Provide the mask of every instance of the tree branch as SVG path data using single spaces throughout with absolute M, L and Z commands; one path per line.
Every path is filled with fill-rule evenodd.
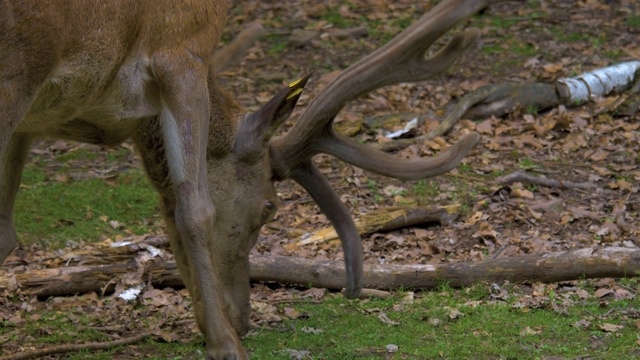
M 597 188 L 596 184 L 589 182 L 582 182 L 578 183 L 569 181 L 564 181 L 538 177 L 518 171 L 516 171 L 507 175 L 497 178 L 496 182 L 500 184 L 510 184 L 515 182 L 519 182 L 544 186 L 548 187 L 569 188 L 577 188 L 586 189 Z
M 27 350 L 0 358 L 2 360 L 19 360 L 36 358 L 40 358 L 47 355 L 72 352 L 83 350 L 102 350 L 120 346 L 133 344 L 141 341 L 152 335 L 149 333 L 143 333 L 134 336 L 117 340 L 102 342 L 96 342 L 77 344 L 66 344 L 47 347 L 41 349 Z
M 456 263 L 429 265 L 396 265 L 392 264 L 378 265 L 365 265 L 363 286 L 367 288 L 384 289 L 430 289 L 446 283 L 452 286 L 466 286 L 481 281 L 493 281 L 508 280 L 513 282 L 528 281 L 552 282 L 569 280 L 610 277 L 631 277 L 640 276 L 640 249 L 612 247 L 608 248 L 591 248 L 546 254 L 537 254 L 506 258 L 491 259 L 470 263 Z M 122 264 L 83 266 L 35 270 L 17 274 L 0 274 L 0 292 L 13 292 L 19 288 L 21 292 L 43 297 L 105 290 L 110 293 L 115 287 L 115 280 L 137 269 L 130 261 Z M 341 289 L 344 285 L 344 265 L 342 261 L 320 261 L 293 257 L 254 255 L 251 259 L 251 280 L 256 281 L 272 281 L 300 286 L 309 286 Z M 143 281 L 159 286 L 183 286 L 174 262 L 157 259 L 146 264 Z M 130 257 L 137 256 L 135 249 Z M 83 262 L 92 262 L 88 257 Z

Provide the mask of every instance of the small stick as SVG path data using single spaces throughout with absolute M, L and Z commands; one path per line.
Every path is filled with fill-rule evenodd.
M 110 326 L 89 326 L 84 328 L 80 328 L 80 330 L 86 329 L 95 330 L 93 331 L 112 332 L 121 332 L 126 331 L 126 327 L 121 325 L 112 325 Z
M 141 341 L 150 336 L 150 333 L 144 333 L 114 341 L 100 342 L 95 342 L 80 344 L 66 344 L 48 347 L 46 348 L 25 351 L 0 358 L 2 360 L 18 360 L 36 358 L 40 358 L 44 356 L 59 353 L 65 353 L 78 351 L 87 349 L 90 350 L 102 350 L 114 347 L 133 344 Z
M 542 178 L 527 174 L 519 171 L 516 171 L 512 173 L 498 178 L 495 180 L 500 184 L 509 184 L 515 182 L 520 182 L 533 184 L 550 187 L 569 188 L 573 188 L 588 189 L 595 188 L 598 186 L 596 184 L 589 182 L 582 182 L 578 183 L 569 181 L 564 181 Z

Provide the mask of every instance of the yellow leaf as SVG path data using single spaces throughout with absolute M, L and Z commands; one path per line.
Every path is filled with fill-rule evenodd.
M 546 72 L 552 73 L 555 73 L 563 69 L 563 66 L 559 64 L 550 64 L 543 66 L 543 68 Z
M 521 198 L 532 199 L 534 198 L 534 194 L 530 191 L 526 189 L 521 189 L 515 188 L 513 189 L 512 190 L 512 196 L 514 197 Z
M 482 219 L 483 213 L 479 211 L 478 211 L 470 217 L 467 221 L 468 224 L 470 225 L 474 225 L 479 221 Z

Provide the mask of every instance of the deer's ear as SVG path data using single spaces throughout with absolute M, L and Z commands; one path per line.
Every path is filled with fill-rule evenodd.
M 238 136 L 236 142 L 236 147 L 241 146 L 246 147 L 250 143 L 254 145 L 249 148 L 253 148 L 259 143 L 261 148 L 268 141 L 278 128 L 291 114 L 305 86 L 311 75 L 309 74 L 291 83 L 285 88 L 278 92 L 272 99 L 256 112 L 247 114 L 241 122 Z

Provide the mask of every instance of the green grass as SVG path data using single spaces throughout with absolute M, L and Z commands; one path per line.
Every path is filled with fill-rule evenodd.
M 496 54 L 504 52 L 506 50 L 499 44 L 490 44 L 483 46 L 481 51 L 486 54 Z
M 572 42 L 585 41 L 590 39 L 591 35 L 587 33 L 583 33 L 571 32 L 570 33 L 562 34 L 562 33 L 555 38 L 558 40 L 564 42 Z
M 285 321 L 281 328 L 289 331 L 261 331 L 245 340 L 245 345 L 254 351 L 253 359 L 288 359 L 287 349 L 309 351 L 312 359 L 379 359 L 389 344 L 398 346 L 399 351 L 389 358 L 396 359 L 465 358 L 488 359 L 496 358 L 537 359 L 547 356 L 573 357 L 589 354 L 596 358 L 626 358 L 637 350 L 635 327 L 635 320 L 618 315 L 632 310 L 638 306 L 638 301 L 614 301 L 604 306 L 597 300 L 588 301 L 562 309 L 563 297 L 543 300 L 539 308 L 517 307 L 516 301 L 491 303 L 484 299 L 480 304 L 474 303 L 473 291 L 479 286 L 460 291 L 434 292 L 426 293 L 412 305 L 405 305 L 399 310 L 400 299 L 386 300 L 350 301 L 337 297 L 325 301 L 322 306 L 307 304 L 295 305 L 296 309 L 306 315 L 306 319 Z M 606 323 L 624 326 L 620 332 L 606 333 L 597 326 Z M 386 325 L 377 317 L 383 312 L 399 326 Z M 592 323 L 588 328 L 575 327 L 576 322 L 586 319 Z M 305 332 L 302 328 L 321 329 L 322 333 Z M 455 318 L 450 317 L 455 309 L 465 315 Z M 597 340 L 603 342 L 602 346 L 594 348 L 593 343 Z
M 492 25 L 497 28 L 502 29 L 506 29 L 515 24 L 518 21 L 511 19 L 506 19 L 502 17 L 491 17 L 490 19 L 491 25 Z
M 603 51 L 603 56 L 609 58 L 613 60 L 618 60 L 624 57 L 626 54 L 623 50 L 619 49 L 614 49 L 616 50 L 607 50 Z
M 533 160 L 527 157 L 524 157 L 519 160 L 519 165 L 518 165 L 521 170 L 530 170 L 541 167 L 540 166 L 540 165 Z
M 358 21 L 351 19 L 346 18 L 338 13 L 338 8 L 336 8 L 331 11 L 327 11 L 326 13 L 321 16 L 321 19 L 331 24 L 337 28 L 345 28 L 354 27 L 358 25 Z
M 59 168 L 50 175 L 40 166 L 28 165 L 23 173 L 21 188 L 17 195 L 14 213 L 14 222 L 20 241 L 27 244 L 38 243 L 55 248 L 62 248 L 70 241 L 98 241 L 110 236 L 121 235 L 137 235 L 152 232 L 150 225 L 158 221 L 157 196 L 140 169 L 132 169 L 117 173 L 117 177 L 106 180 L 96 177 L 79 180 L 55 181 L 55 176 L 71 171 L 82 173 L 82 169 Z M 73 155 L 68 155 L 63 158 L 61 163 L 66 163 L 73 159 Z M 117 161 L 118 157 L 113 155 L 106 158 Z
M 282 40 L 275 43 L 271 46 L 267 52 L 268 56 L 274 56 L 284 51 L 288 46 L 288 41 Z
M 512 44 L 510 48 L 512 53 L 524 56 L 532 56 L 537 55 L 540 51 L 540 49 L 534 45 L 529 43 L 518 43 L 516 44 Z
M 438 182 L 422 179 L 415 182 L 409 191 L 409 196 L 418 200 L 419 203 L 430 203 L 430 199 L 440 194 L 440 188 Z
M 444 285 L 439 290 L 417 293 L 414 303 L 403 303 L 401 292 L 389 299 L 348 300 L 337 294 L 327 296 L 320 304 L 309 301 L 280 302 L 277 306 L 283 315 L 285 308 L 293 308 L 303 315 L 296 319 L 288 319 L 257 329 L 243 339 L 243 345 L 250 351 L 252 359 L 291 359 L 290 351 L 308 352 L 309 359 L 464 359 L 541 359 L 548 356 L 571 358 L 586 355 L 595 359 L 628 359 L 640 354 L 636 326 L 640 299 L 608 300 L 592 296 L 585 300 L 577 296 L 575 291 L 563 291 L 553 286 L 544 287 L 544 294 L 532 295 L 530 286 L 502 286 L 509 294 L 506 299 L 493 300 L 489 284 L 480 284 L 463 289 L 452 289 Z M 33 317 L 34 311 L 20 326 L 9 322 L 0 323 L 0 334 L 15 331 L 15 336 L 9 335 L 7 341 L 18 341 L 24 337 L 30 342 L 47 344 L 67 342 L 108 341 L 102 332 L 91 330 L 90 312 L 72 309 L 68 311 L 41 312 L 41 317 Z M 191 341 L 184 343 L 177 341 L 169 343 L 149 340 L 136 344 L 134 349 L 121 348 L 72 354 L 71 359 L 104 359 L 132 351 L 141 354 L 146 354 L 145 358 L 164 359 L 192 358 L 205 348 L 201 337 L 196 335 Z M 579 281 L 577 287 L 594 294 L 589 282 Z M 627 288 L 635 288 L 639 285 L 637 280 L 621 279 Z M 605 324 L 622 326 L 612 333 L 604 330 Z M 382 313 L 397 325 L 388 324 L 379 319 Z M 397 345 L 397 352 L 389 353 L 386 348 L 390 345 Z M 162 317 L 157 311 L 146 314 Z M 140 322 L 152 321 L 146 318 Z
M 640 15 L 634 15 L 628 17 L 625 22 L 628 26 L 638 28 L 640 28 Z

